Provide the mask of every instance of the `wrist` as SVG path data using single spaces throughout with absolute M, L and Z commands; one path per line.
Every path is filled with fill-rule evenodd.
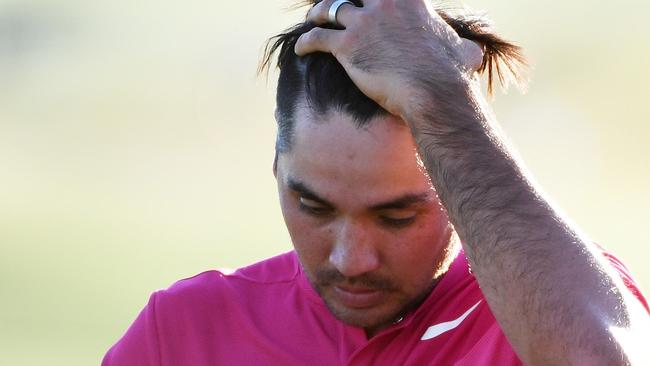
M 458 128 L 465 129 L 472 127 L 479 127 L 486 118 L 481 101 L 482 97 L 477 82 L 461 72 L 453 74 L 447 74 L 445 78 L 437 78 L 433 80 L 419 80 L 415 85 L 399 115 L 407 124 L 415 136 L 421 133 L 441 133 L 446 130 Z

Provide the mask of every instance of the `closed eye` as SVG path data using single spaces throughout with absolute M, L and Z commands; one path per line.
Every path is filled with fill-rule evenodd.
M 329 206 L 315 200 L 304 197 L 299 197 L 299 205 L 300 209 L 312 215 L 317 216 L 324 216 L 329 214 L 333 212 L 333 209 Z
M 417 217 L 417 213 L 411 210 L 388 210 L 380 214 L 379 217 L 380 220 L 384 225 L 398 228 L 401 227 L 407 226 L 414 222 Z
M 380 218 L 384 225 L 397 228 L 403 227 L 407 226 L 411 224 L 415 221 L 415 215 L 414 217 L 398 219 L 386 217 L 382 217 Z

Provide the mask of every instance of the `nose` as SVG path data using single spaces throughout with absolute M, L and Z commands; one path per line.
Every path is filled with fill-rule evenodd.
M 361 222 L 355 222 L 351 220 L 346 220 L 339 225 L 336 235 L 336 239 L 329 257 L 330 263 L 342 274 L 347 277 L 354 277 L 378 269 L 380 265 L 380 257 L 376 246 L 377 244 L 372 235 L 371 230 L 367 225 Z

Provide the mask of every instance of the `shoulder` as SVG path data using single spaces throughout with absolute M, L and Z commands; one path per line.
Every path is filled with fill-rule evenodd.
M 208 306 L 223 302 L 231 296 L 241 295 L 251 291 L 259 291 L 264 288 L 271 288 L 294 282 L 299 273 L 299 266 L 295 252 L 291 251 L 233 271 L 229 270 L 209 270 L 178 281 L 168 288 L 156 291 L 154 295 L 157 305 L 191 305 L 195 307 L 204 304 Z
M 195 286 L 208 286 L 217 282 L 229 281 L 236 282 L 240 281 L 254 283 L 276 283 L 293 281 L 299 273 L 300 266 L 295 251 L 290 251 L 235 270 L 208 270 L 191 277 L 180 280 L 168 289 L 171 290 L 182 290 L 186 288 L 191 288 Z
M 156 291 L 151 296 L 148 303 L 124 335 L 107 353 L 101 365 L 159 365 L 161 360 L 193 360 L 211 354 L 217 346 L 223 351 L 226 343 L 214 344 L 215 339 L 231 339 L 239 332 L 244 324 L 250 323 L 253 315 L 274 310 L 272 305 L 287 294 L 289 287 L 293 286 L 300 269 L 294 252 L 289 252 L 234 271 L 209 270 L 176 282 L 168 288 Z M 211 364 L 180 361 L 171 364 Z M 201 356 L 193 352 L 198 349 L 202 351 Z

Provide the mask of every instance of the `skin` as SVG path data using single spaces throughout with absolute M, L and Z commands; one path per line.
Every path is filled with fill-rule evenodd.
M 425 0 L 366 0 L 362 8 L 345 5 L 340 8 L 337 20 L 345 29 L 338 30 L 315 28 L 301 37 L 295 46 L 298 56 L 317 51 L 333 53 L 359 89 L 407 125 L 431 180 L 460 238 L 475 275 L 491 309 L 514 349 L 526 365 L 596 365 L 647 364 L 649 360 L 640 340 L 650 339 L 650 319 L 648 314 L 626 288 L 595 246 L 554 209 L 535 186 L 502 138 L 473 77 L 473 67 L 481 49 L 462 39 L 440 18 Z M 319 180 L 327 177 L 314 174 L 310 183 L 342 207 L 351 218 L 361 207 L 339 199 L 345 192 L 328 192 L 329 185 L 320 185 Z M 327 23 L 327 11 L 333 0 L 324 0 L 310 10 L 307 20 L 320 25 Z M 317 227 L 316 222 L 298 221 L 288 213 L 288 226 L 299 225 L 306 232 Z M 298 234 L 296 248 L 309 253 L 304 246 L 309 238 Z M 345 184 L 337 186 L 354 189 L 363 198 L 365 193 L 355 188 L 355 180 L 344 180 Z M 372 254 L 376 249 L 368 244 L 361 244 L 360 253 Z M 349 320 L 362 324 L 361 316 L 351 316 Z M 337 171 L 341 180 L 351 171 Z M 313 257 L 303 254 L 302 260 L 311 263 Z M 366 156 L 367 161 L 380 160 L 373 156 Z M 419 255 L 429 255 L 423 247 Z M 400 278 L 399 283 L 406 286 L 405 278 Z M 353 202 L 359 202 L 357 195 L 352 195 Z M 314 267 L 331 265 L 321 262 Z M 329 229 L 322 228 L 324 237 Z
M 333 314 L 346 323 L 364 328 L 370 337 L 394 322 L 419 304 L 429 293 L 455 253 L 451 240 L 452 229 L 428 177 L 419 160 L 410 130 L 403 122 L 392 116 L 374 119 L 366 129 L 356 128 L 350 116 L 334 111 L 318 118 L 304 109 L 297 120 L 294 143 L 290 151 L 279 155 L 275 171 L 283 214 L 295 248 L 308 278 Z

